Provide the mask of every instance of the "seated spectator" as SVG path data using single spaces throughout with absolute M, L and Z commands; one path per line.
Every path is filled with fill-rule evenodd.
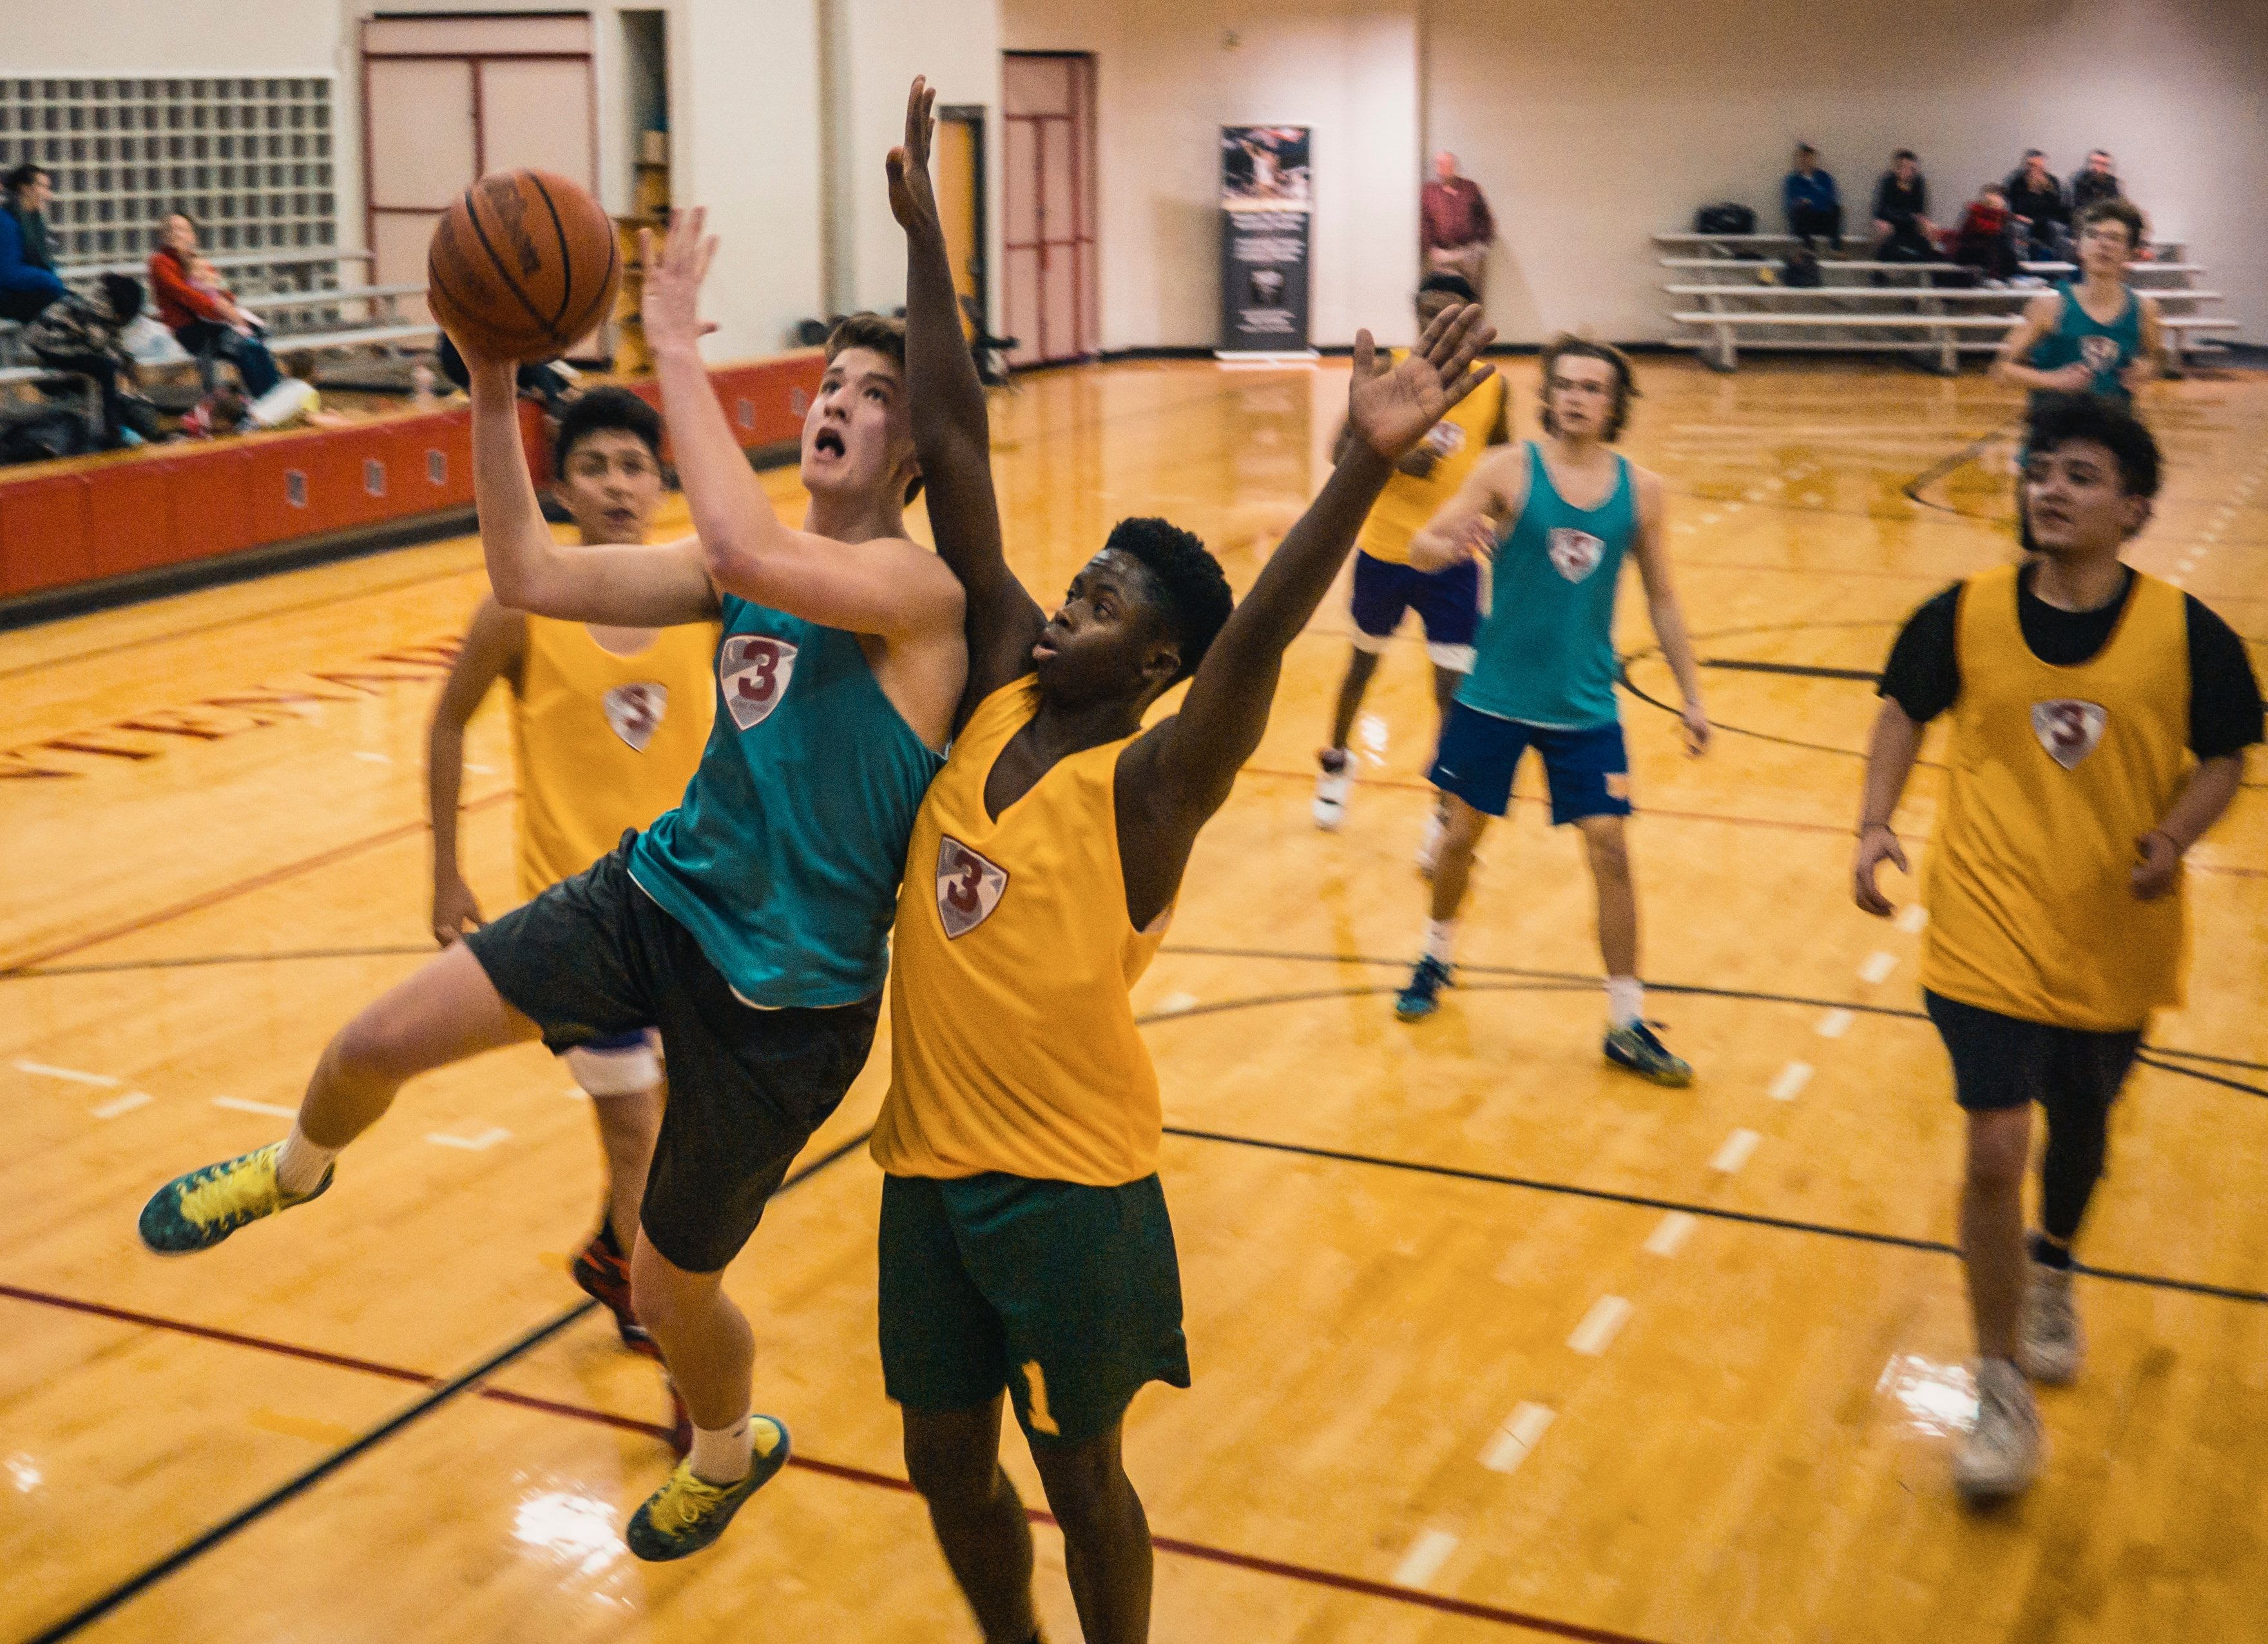
M 1824 237 L 1830 249 L 1839 246 L 1843 231 L 1843 209 L 1834 177 L 1817 165 L 1817 150 L 1808 143 L 1799 144 L 1794 154 L 1794 168 L 1783 181 L 1783 204 L 1788 231 L 1808 245 L 1815 237 Z
M 1966 209 L 1949 248 L 1954 262 L 1977 268 L 1988 285 L 2002 285 L 2020 274 L 2020 262 L 2014 240 L 2015 224 L 2003 190 L 1997 185 L 1986 184 Z
M 547 415 L 556 420 L 563 414 L 568 403 L 578 394 L 576 372 L 563 361 L 519 364 L 515 374 L 518 394 L 540 403 Z M 459 391 L 468 390 L 469 378 L 463 358 L 446 332 L 442 333 L 435 353 L 442 377 Z
M 205 359 L 224 359 L 233 364 L 247 393 L 256 398 L 275 387 L 279 376 L 253 319 L 222 286 L 217 292 L 197 285 L 192 278 L 190 264 L 197 260 L 196 225 L 185 212 L 168 216 L 159 246 L 149 258 L 150 276 L 159 319 L 191 354 Z
M 2021 165 L 2002 185 L 2010 210 L 2020 229 L 2020 248 L 2028 261 L 2067 261 L 2070 251 L 2070 209 L 2059 180 L 2047 170 L 2046 158 L 2042 150 L 2028 150 Z
M 122 334 L 143 310 L 144 288 L 129 276 L 110 273 L 100 277 L 96 293 L 87 296 L 68 293 L 26 327 L 22 340 L 43 366 L 93 378 L 101 390 L 104 448 L 138 444 L 156 435 L 155 407 L 127 388 L 137 380 L 136 368 L 122 340 Z
M 0 319 L 27 321 L 65 295 L 66 288 L 55 272 L 51 240 L 43 210 L 53 194 L 51 174 L 39 165 L 26 162 L 8 172 L 4 176 L 5 202 L 0 205 Z
M 1927 216 L 1927 186 L 1913 150 L 1902 149 L 1896 153 L 1892 169 L 1880 179 L 1874 201 L 1874 260 L 1890 261 L 1931 261 L 1939 260 L 1933 239 L 1939 230 Z
M 2115 170 L 2113 158 L 2107 150 L 2096 149 L 2088 154 L 2084 169 L 2074 178 L 2072 187 L 2071 209 L 2074 219 L 2081 218 L 2088 208 L 2104 200 L 2122 197 L 2122 186 Z

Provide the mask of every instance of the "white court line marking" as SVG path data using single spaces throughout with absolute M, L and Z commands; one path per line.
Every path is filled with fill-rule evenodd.
M 363 761 L 390 765 L 393 762 L 390 756 L 379 752 L 365 750 L 356 752 L 352 757 Z
M 1819 1020 L 1816 1030 L 1820 1036 L 1830 1039 L 1839 1039 L 1849 1030 L 1854 1020 L 1854 1014 L 1847 1009 L 1837 1008 L 1826 1012 Z
M 1745 494 L 1745 500 L 1751 503 L 1757 503 L 1763 501 L 1765 494 L 1762 487 L 1753 488 Z
M 1686 1212 L 1674 1211 L 1666 1214 L 1645 1243 L 1643 1248 L 1649 1253 L 1666 1258 L 1675 1256 L 1682 1248 L 1697 1225 L 1697 1218 Z
M 1879 950 L 1868 956 L 1859 967 L 1858 973 L 1860 981 L 1870 984 L 1878 984 L 1883 981 L 1896 970 L 1898 962 L 1896 956 L 1887 951 Z
M 1774 1100 L 1786 1102 L 1793 1100 L 1806 1088 L 1815 1070 L 1811 1065 L 1799 1061 L 1788 1063 L 1768 1088 L 1768 1095 Z
M 494 774 L 495 767 L 481 764 L 468 763 L 464 767 L 466 771 L 473 774 Z
M 114 1088 L 122 1085 L 123 1081 L 115 1077 L 85 1072 L 29 1061 L 18 1060 L 11 1064 L 19 1072 L 106 1088 Z
M 1701 523 L 1706 525 L 1717 523 L 1719 517 L 1717 512 L 1708 512 L 1701 515 Z
M 591 1099 L 586 1092 L 578 1086 L 571 1085 L 561 1093 L 569 1100 L 585 1101 Z
M 1392 1582 L 1398 1586 L 1417 1589 L 1426 1588 L 1459 1546 L 1459 1538 L 1441 1530 L 1430 1528 L 1421 1531 L 1393 1574 Z
M 2183 587 L 2185 583 L 2185 578 L 2182 576 L 2177 574 L 2166 579 L 2170 585 L 2178 588 Z
M 430 1133 L 423 1138 L 430 1143 L 469 1151 L 485 1150 L 498 1142 L 509 1139 L 512 1133 L 499 1127 L 491 1127 L 474 1137 L 465 1138 L 438 1133 Z
M 1926 907 L 1918 902 L 1908 905 L 1897 914 L 1895 922 L 1897 928 L 1909 934 L 1918 934 L 1926 927 L 1928 918 Z
M 151 1104 L 155 1098 L 144 1092 L 133 1091 L 89 1109 L 93 1117 L 107 1120 Z
M 1555 1419 L 1555 1413 L 1546 1405 L 1525 1401 L 1515 1409 L 1491 1437 L 1481 1456 L 1482 1465 L 1504 1474 L 1514 1471 L 1538 1443 Z
M 1602 1296 L 1583 1317 L 1565 1343 L 1572 1351 L 1587 1356 L 1599 1356 L 1604 1353 L 1635 1310 L 1631 1302 L 1616 1295 Z
M 1177 992 L 1167 995 L 1159 1002 L 1155 1009 L 1158 1014 L 1168 1015 L 1183 1013 L 1194 1008 L 1199 1002 L 1197 996 L 1185 992 Z
M 212 1098 L 212 1105 L 229 1110 L 284 1118 L 297 1118 L 298 1108 L 225 1096 Z
M 1745 1128 L 1735 1128 L 1709 1163 L 1712 1170 L 1727 1174 L 1736 1173 L 1756 1152 L 1762 1140 L 1759 1133 Z

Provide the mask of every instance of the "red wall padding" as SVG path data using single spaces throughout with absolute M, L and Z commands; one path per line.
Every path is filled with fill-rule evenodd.
M 155 447 L 136 456 L 79 459 L 0 472 L 0 598 L 48 589 L 462 507 L 473 501 L 468 409 L 461 407 L 339 428 Z M 824 367 L 816 350 L 714 371 L 719 397 L 745 449 L 794 442 Z M 536 406 L 520 403 L 522 441 L 537 482 L 549 480 L 548 435 Z M 649 400 L 659 399 L 649 382 L 630 385 Z

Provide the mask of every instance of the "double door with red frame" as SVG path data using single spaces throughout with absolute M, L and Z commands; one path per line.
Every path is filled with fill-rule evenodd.
M 1099 294 L 1095 219 L 1095 62 L 1091 54 L 1005 53 L 1003 67 L 1004 144 L 1004 331 L 1019 344 L 1009 358 L 1015 366 L 1042 364 L 1091 356 L 1100 351 Z

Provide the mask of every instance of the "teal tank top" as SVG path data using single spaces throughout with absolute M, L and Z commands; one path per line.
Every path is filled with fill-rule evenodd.
M 2119 372 L 2139 354 L 2142 346 L 2139 304 L 2131 288 L 2120 313 L 2108 326 L 2095 321 L 2080 305 L 2073 284 L 2065 282 L 2055 288 L 2062 302 L 2056 328 L 2035 344 L 2028 363 L 2036 369 L 2052 371 L 2082 361 L 2095 370 L 2089 392 L 2126 407 L 2132 397 L 2119 378 Z
M 1528 486 L 1522 510 L 1494 554 L 1490 607 L 1476 638 L 1476 663 L 1456 700 L 1488 715 L 1550 728 L 1589 729 L 1617 721 L 1613 618 L 1621 564 L 1637 533 L 1637 511 L 1629 460 L 1617 455 L 1616 481 L 1605 502 L 1591 510 L 1573 508 L 1557 495 L 1538 446 L 1528 442 Z
M 723 635 L 717 659 L 718 701 L 713 730 L 680 807 L 662 816 L 634 842 L 629 866 L 637 884 L 694 936 L 705 955 L 744 1001 L 765 1008 L 841 1006 L 874 996 L 886 980 L 888 933 L 917 811 L 944 757 L 926 747 L 883 694 L 855 635 L 725 595 L 721 601 Z

